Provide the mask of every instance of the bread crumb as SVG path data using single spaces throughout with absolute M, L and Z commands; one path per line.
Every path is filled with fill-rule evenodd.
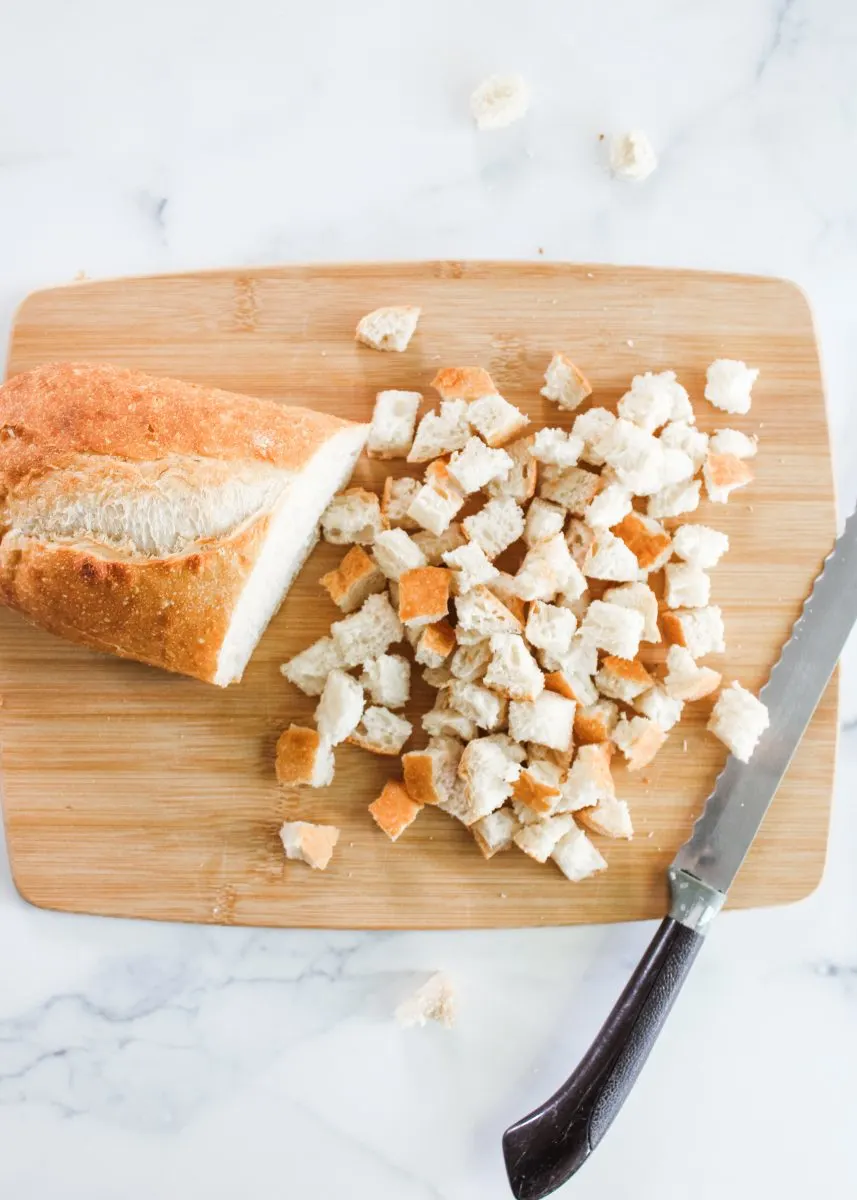
M 400 1004 L 395 1010 L 395 1019 L 404 1028 L 417 1026 L 424 1027 L 429 1020 L 437 1022 L 447 1028 L 451 1028 L 455 1021 L 454 993 L 451 982 L 447 976 L 442 973 L 436 973 L 411 996 Z
M 503 899 L 507 899 L 507 894 L 503 892 L 502 892 L 500 893 L 499 894 L 499 898 Z
M 633 339 L 626 339 L 626 345 L 629 347 L 633 348 L 635 343 Z

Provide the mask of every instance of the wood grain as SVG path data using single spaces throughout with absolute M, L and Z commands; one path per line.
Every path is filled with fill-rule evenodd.
M 338 750 L 336 782 L 328 791 L 289 796 L 275 785 L 272 767 L 274 740 L 287 722 L 308 720 L 315 703 L 284 684 L 278 664 L 322 634 L 337 615 L 316 584 L 342 553 L 324 545 L 314 553 L 255 654 L 243 683 L 226 691 L 96 655 L 30 628 L 16 614 L 0 611 L 0 678 L 5 820 L 15 882 L 28 901 L 47 908 L 163 919 L 286 926 L 467 927 L 564 924 L 655 917 L 666 910 L 664 868 L 688 832 L 724 760 L 724 749 L 703 731 L 707 706 L 698 704 L 642 779 L 618 771 L 620 792 L 630 800 L 638 832 L 634 842 L 602 846 L 611 863 L 607 874 L 576 886 L 515 852 L 484 863 L 465 829 L 436 811 L 426 811 L 394 847 L 376 830 L 365 809 L 397 766 L 346 746 Z M 713 599 L 725 609 L 729 647 L 723 669 L 754 689 L 763 682 L 834 537 L 834 506 L 823 392 L 810 313 L 800 290 L 780 280 L 664 270 L 545 264 L 435 263 L 277 268 L 91 283 L 36 293 L 23 303 L 12 334 L 10 374 L 52 359 L 106 361 L 368 419 L 376 391 L 386 386 L 424 390 L 440 364 L 478 364 L 488 367 L 503 393 L 540 423 L 558 423 L 557 410 L 537 395 L 545 365 L 554 349 L 566 348 L 591 376 L 597 403 L 614 405 L 636 371 L 674 368 L 690 391 L 703 429 L 731 424 L 762 435 L 756 482 L 726 506 L 702 505 L 696 518 L 729 532 L 733 549 L 714 575 Z M 823 867 L 836 742 L 836 690 L 830 686 L 730 897 L 732 906 L 772 904 L 802 898 L 816 885 Z M 383 303 L 419 303 L 425 312 L 412 346 L 403 356 L 356 347 L 351 336 L 360 314 Z M 705 366 L 721 354 L 761 367 L 751 418 L 728 419 L 702 401 Z M 284 861 L 276 831 L 284 816 L 337 822 L 343 831 L 336 857 L 324 875 Z M 390 465 L 364 463 L 360 481 L 378 488 Z

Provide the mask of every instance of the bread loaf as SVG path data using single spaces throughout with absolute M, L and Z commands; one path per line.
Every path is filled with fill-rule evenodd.
M 14 378 L 0 388 L 0 600 L 45 629 L 85 645 L 224 686 L 239 680 L 256 644 L 316 540 L 319 519 L 333 494 L 349 480 L 369 428 L 314 411 L 108 366 L 49 364 Z

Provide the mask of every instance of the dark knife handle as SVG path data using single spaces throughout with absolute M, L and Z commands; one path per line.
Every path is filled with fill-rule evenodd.
M 703 941 L 703 936 L 668 916 L 661 924 L 647 950 L 590 1049 L 570 1078 L 549 1100 L 507 1130 L 503 1138 L 503 1151 L 512 1192 L 520 1200 L 536 1200 L 550 1194 L 578 1170 L 605 1134 L 627 1096 L 645 1062 Z

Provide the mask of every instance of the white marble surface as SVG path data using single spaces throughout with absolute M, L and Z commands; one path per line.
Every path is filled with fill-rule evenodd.
M 0 54 L 0 302 L 5 325 L 25 292 L 87 272 L 90 276 L 291 260 L 445 256 L 547 257 L 724 268 L 790 275 L 807 289 L 818 317 L 843 507 L 857 496 L 857 89 L 857 8 L 848 0 L 622 0 L 597 5 L 550 0 L 458 2 L 245 0 L 239 3 L 32 0 L 5 8 Z M 0 853 L 0 1194 L 7 1200 L 218 1200 L 260 1192 L 309 1200 L 482 1200 L 507 1195 L 498 1141 L 502 1129 L 560 1082 L 601 1021 L 651 932 L 644 927 L 460 935 L 257 932 L 71 918 L 35 911 L 18 900 Z M 856 1192 L 853 1134 L 857 1123 L 857 816 L 857 732 L 857 661 L 846 659 L 841 760 L 828 869 L 816 895 L 796 907 L 721 917 L 638 1086 L 604 1145 L 566 1194 L 672 1200 L 693 1191 L 696 1200 Z M 522 70 L 535 93 L 530 117 L 504 134 L 476 135 L 467 118 L 468 91 L 487 71 Z M 393 1004 L 438 966 L 451 971 L 461 990 L 458 1029 L 402 1032 L 389 1020 Z M 609 179 L 596 134 L 633 125 L 648 129 L 662 156 L 659 172 L 639 188 Z

